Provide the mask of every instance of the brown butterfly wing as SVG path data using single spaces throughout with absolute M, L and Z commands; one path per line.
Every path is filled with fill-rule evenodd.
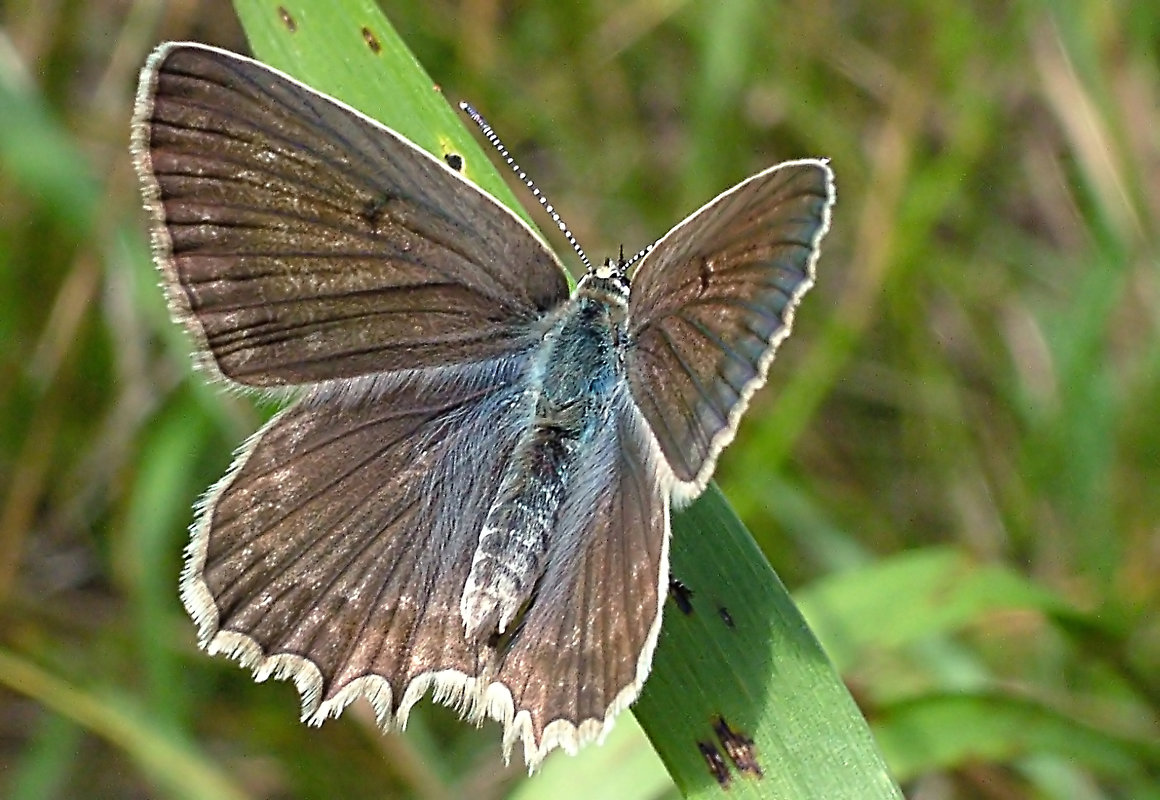
M 551 559 L 514 638 L 501 652 L 495 681 L 515 698 L 515 716 L 505 735 L 505 746 L 522 737 L 528 764 L 538 763 L 552 747 L 561 747 L 570 752 L 606 733 L 616 715 L 635 701 L 651 668 L 668 581 L 669 506 L 661 484 L 659 459 L 643 421 L 626 396 L 581 458 L 559 514 L 550 545 Z
M 199 639 L 212 652 L 227 652 L 260 674 L 294 679 L 303 696 L 303 718 L 316 723 L 336 714 L 357 695 L 369 695 L 385 724 L 406 711 L 409 689 L 447 671 L 466 679 L 486 672 L 491 651 L 466 639 L 458 605 L 479 534 L 479 522 L 494 499 L 502 472 L 526 416 L 520 384 L 520 358 L 471 368 L 436 387 L 425 381 L 403 380 L 374 400 L 301 402 L 280 413 L 242 448 L 232 469 L 208 497 L 197 519 L 182 582 L 182 599 L 199 628 Z
M 197 338 L 204 362 L 232 380 L 255 387 L 314 383 L 391 371 L 482 360 L 507 351 L 529 335 L 529 325 L 569 294 L 564 274 L 553 254 L 516 216 L 439 161 L 380 124 L 273 69 L 231 53 L 197 45 L 168 44 L 156 50 L 144 69 L 133 124 L 133 152 L 148 206 L 154 218 L 154 250 L 173 309 Z
M 645 257 L 633 279 L 630 301 L 630 344 L 626 360 L 632 396 L 650 426 L 675 478 L 674 496 L 678 502 L 697 496 L 707 484 L 719 453 L 732 438 L 750 396 L 764 383 L 768 366 L 781 342 L 789 333 L 796 307 L 813 282 L 819 243 L 828 227 L 834 191 L 831 171 L 824 161 L 810 160 L 782 164 L 761 172 L 717 197 L 667 234 Z

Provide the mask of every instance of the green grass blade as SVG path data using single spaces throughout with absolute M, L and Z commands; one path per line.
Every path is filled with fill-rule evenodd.
M 167 561 L 174 549 L 173 535 L 187 524 L 189 509 L 185 502 L 189 486 L 196 482 L 200 441 L 205 442 L 211 433 L 207 421 L 188 391 L 175 396 L 172 409 L 160 416 L 158 423 L 144 439 L 137 477 L 127 495 L 128 501 L 116 558 L 127 581 L 136 628 L 136 651 L 142 663 L 143 691 L 154 718 L 168 722 L 176 731 L 184 727 L 189 715 L 189 696 L 182 686 L 184 653 L 175 652 L 169 634 L 177 601 L 173 589 L 173 573 L 155 567 Z
M 18 763 L 11 768 L 0 786 L 0 794 L 10 800 L 34 800 L 62 796 L 78 756 L 83 729 L 59 714 L 45 714 L 37 723 L 28 748 L 23 753 Z
M 117 746 L 135 760 L 142 770 L 167 796 L 195 800 L 212 797 L 218 800 L 243 800 L 250 796 L 235 784 L 197 751 L 193 744 L 175 735 L 168 724 L 157 724 L 141 714 L 133 712 L 124 703 L 71 684 L 51 674 L 14 652 L 0 647 L 0 684 L 40 703 Z
M 690 509 L 674 518 L 673 566 L 676 575 L 694 590 L 697 612 L 687 617 L 669 605 L 651 677 L 635 710 L 638 719 L 679 787 L 689 797 L 717 795 L 720 790 L 697 743 L 714 743 L 725 754 L 712 726 L 722 716 L 734 729 L 752 740 L 765 777 L 759 779 L 730 769 L 731 796 L 795 798 L 894 798 L 899 796 L 860 712 L 768 563 L 715 488 Z M 235 4 L 256 56 L 339 98 L 401 132 L 436 155 L 464 153 L 472 179 L 514 208 L 519 208 L 432 83 L 372 3 L 347 0 L 335 3 L 287 2 L 280 6 L 237 0 Z M 712 603 L 720 601 L 734 617 L 735 627 L 726 626 Z M 379 48 L 368 46 L 368 30 Z
M 692 613 L 685 614 L 670 600 L 653 671 L 635 713 L 687 797 L 719 797 L 720 788 L 710 775 L 698 742 L 722 749 L 713 725 L 719 718 L 754 741 L 756 756 L 765 776 L 759 780 L 733 772 L 729 797 L 826 798 L 890 798 L 899 797 L 860 711 L 769 564 L 714 486 L 702 498 L 674 520 L 673 575 L 692 591 Z

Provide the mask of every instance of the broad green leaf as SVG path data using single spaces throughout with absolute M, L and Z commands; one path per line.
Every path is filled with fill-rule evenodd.
M 674 521 L 672 574 L 692 591 L 692 613 L 685 614 L 669 600 L 653 673 L 636 708 L 637 716 L 687 797 L 720 797 L 720 787 L 710 776 L 697 744 L 704 743 L 724 751 L 713 727 L 720 719 L 752 740 L 764 777 L 758 779 L 732 771 L 729 797 L 820 798 L 883 798 L 900 796 L 887 771 L 861 713 L 767 561 L 714 486 Z
M 927 637 L 959 629 L 991 612 L 1022 609 L 1073 617 L 1075 613 L 1059 598 L 1004 567 L 980 564 L 963 553 L 947 549 L 928 549 L 900 555 L 870 566 L 832 575 L 797 593 L 796 602 L 841 671 L 857 665 L 868 647 L 885 649 L 901 647 Z
M 995 692 L 950 694 L 932 694 L 893 705 L 876 718 L 875 732 L 900 779 L 905 780 L 937 769 L 952 769 L 973 763 L 1007 762 L 1032 753 L 1053 753 L 1107 775 L 1129 779 L 1142 787 L 1148 776 L 1142 764 L 1160 765 L 1160 744 L 1116 736 L 1086 724 L 1034 700 Z

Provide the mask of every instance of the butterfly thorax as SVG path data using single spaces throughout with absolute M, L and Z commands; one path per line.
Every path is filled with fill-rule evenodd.
M 556 520 L 571 484 L 577 477 L 584 448 L 609 421 L 618 392 L 624 391 L 623 350 L 626 340 L 627 282 L 615 283 L 592 272 L 579 284 L 572 298 L 553 315 L 538 347 L 528 381 L 526 425 L 506 465 L 500 488 L 482 527 L 460 607 L 468 637 L 483 640 L 505 631 L 533 596 L 536 584 L 544 571 Z

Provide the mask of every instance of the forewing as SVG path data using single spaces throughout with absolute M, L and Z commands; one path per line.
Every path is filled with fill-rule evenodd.
M 201 643 L 211 652 L 226 652 L 254 670 L 259 680 L 270 675 L 293 679 L 303 697 L 303 719 L 317 724 L 363 694 L 370 698 L 384 726 L 404 722 L 408 709 L 433 683 L 445 703 L 456 698 L 470 707 L 475 677 L 486 671 L 491 652 L 465 640 L 459 605 L 483 517 L 491 502 L 524 416 L 516 359 L 480 365 L 434 388 L 425 380 L 404 380 L 378 398 L 352 402 L 299 403 L 278 415 L 242 448 L 233 468 L 207 498 L 195 527 L 182 582 L 182 601 L 198 625 Z
M 505 747 L 522 738 L 527 762 L 536 765 L 552 748 L 561 747 L 570 752 L 605 733 L 618 713 L 635 700 L 651 667 L 668 580 L 669 505 L 658 470 L 656 448 L 636 411 L 624 396 L 620 410 L 581 457 L 551 540 L 549 564 L 516 634 L 501 653 L 495 685 L 490 688 L 492 702 L 515 713 L 505 733 Z
M 133 121 L 133 153 L 154 228 L 154 252 L 173 309 L 200 342 L 203 361 L 234 381 L 253 386 L 308 384 L 392 371 L 483 360 L 512 349 L 513 341 L 529 337 L 529 325 L 568 295 L 564 272 L 553 254 L 521 220 L 437 159 L 371 119 L 269 67 L 226 51 L 176 42 L 157 49 L 143 70 Z
M 626 360 L 632 396 L 649 425 L 677 482 L 673 495 L 678 502 L 697 496 L 709 482 L 719 452 L 730 442 L 751 394 L 764 383 L 768 367 L 780 342 L 789 334 L 795 308 L 812 284 L 820 240 L 828 228 L 834 191 L 831 171 L 825 161 L 809 160 L 783 163 L 759 173 L 716 198 L 668 233 L 646 256 L 633 279 L 629 308 L 630 342 Z

